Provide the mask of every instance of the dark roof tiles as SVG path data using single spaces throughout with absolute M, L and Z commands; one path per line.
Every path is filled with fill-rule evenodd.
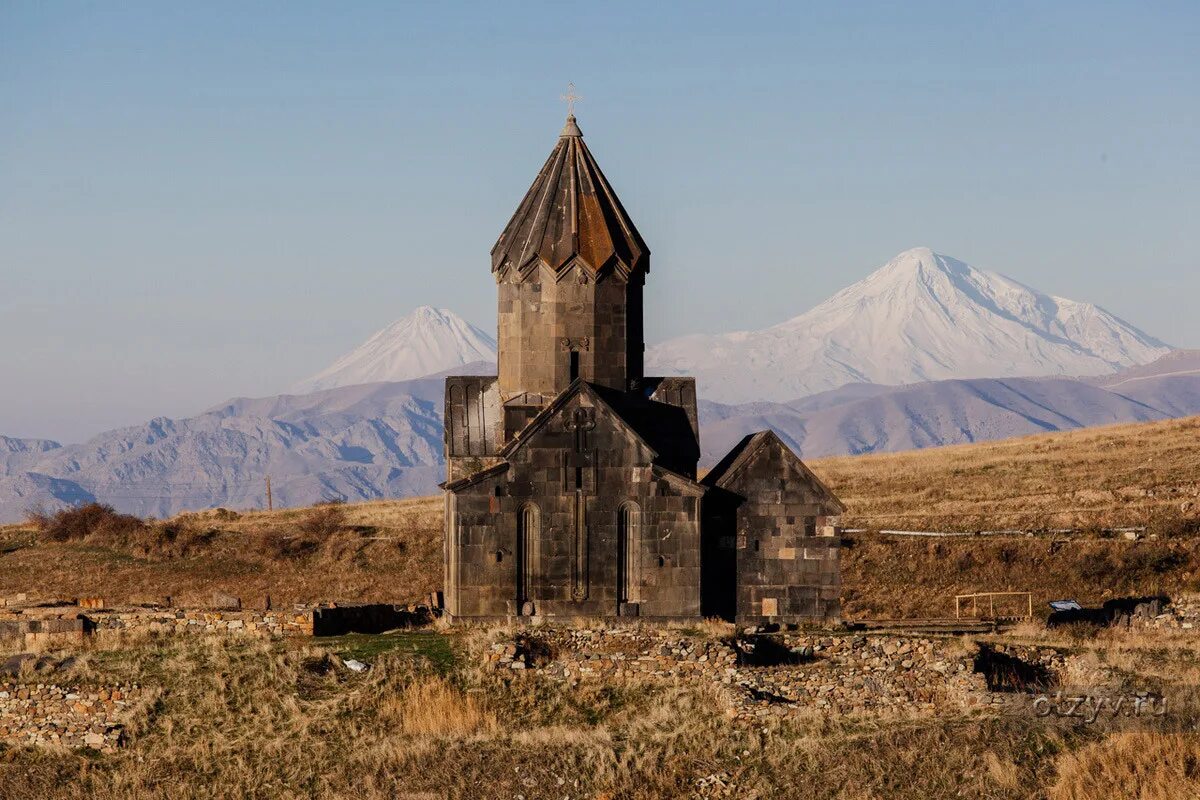
M 492 270 L 496 272 L 511 268 L 524 269 L 535 257 L 556 272 L 578 257 L 594 273 L 619 263 L 628 271 L 648 270 L 649 250 L 586 145 L 575 119 L 571 116 L 550 156 L 492 249 Z

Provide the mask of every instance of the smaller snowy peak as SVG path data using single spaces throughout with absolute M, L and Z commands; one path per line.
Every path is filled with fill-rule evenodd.
M 449 310 L 423 306 L 376 333 L 360 346 L 340 358 L 323 371 L 293 386 L 291 391 L 300 394 L 358 384 L 409 380 L 445 371 L 470 363 L 496 360 L 496 342 L 494 338 Z

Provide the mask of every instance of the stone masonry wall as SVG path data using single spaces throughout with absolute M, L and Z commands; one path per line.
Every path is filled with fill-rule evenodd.
M 85 619 L 78 613 L 46 618 L 26 618 L 14 613 L 2 613 L 0 617 L 0 643 L 14 643 L 23 649 L 30 649 L 47 646 L 59 646 L 82 642 L 86 633 Z
M 175 610 L 156 610 L 105 611 L 88 613 L 87 617 L 93 622 L 97 631 L 141 631 L 187 633 L 244 633 L 263 636 L 300 635 L 313 636 L 313 609 L 286 611 L 247 611 Z
M 106 687 L 61 686 L 53 684 L 0 681 L 0 741 L 15 746 L 26 745 L 76 747 L 88 747 L 110 753 L 120 745 L 125 724 L 136 710 L 153 699 L 154 692 L 135 684 Z
M 36 645 L 67 645 L 82 641 L 87 633 L 114 631 L 199 634 L 246 634 L 260 636 L 320 636 L 354 632 L 375 633 L 396 628 L 420 626 L 433 621 L 434 613 L 428 606 L 401 606 L 385 604 L 353 604 L 317 606 L 298 605 L 290 610 L 236 610 L 149 608 L 88 609 L 80 611 L 78 606 L 42 607 L 4 613 L 0 618 L 0 645 L 12 645 L 27 649 Z
M 941 639 L 879 635 L 792 634 L 738 641 L 715 640 L 683 635 L 677 630 L 615 628 L 576 630 L 540 630 L 492 644 L 486 656 L 490 668 L 515 674 L 533 674 L 573 684 L 582 680 L 638 677 L 706 680 L 724 689 L 730 701 L 729 716 L 744 719 L 812 713 L 867 714 L 931 713 L 943 709 L 963 709 L 1007 702 L 1007 697 L 989 692 L 983 675 L 973 672 L 974 653 L 956 638 Z M 1054 649 L 1006 646 L 1004 652 L 1042 666 L 1055 675 L 1063 675 L 1067 659 Z M 750 644 L 754 649 L 772 647 L 799 662 L 754 666 Z

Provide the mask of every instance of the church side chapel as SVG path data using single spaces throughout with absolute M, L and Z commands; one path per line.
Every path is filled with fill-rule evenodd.
M 492 250 L 492 269 L 499 295 L 498 375 L 448 377 L 445 396 L 445 603 L 452 618 L 488 619 L 577 616 L 689 619 L 717 615 L 749 623 L 783 623 L 837 618 L 839 581 L 836 523 L 843 506 L 776 435 L 766 431 L 746 438 L 701 482 L 696 479 L 700 449 L 694 378 L 643 375 L 643 285 L 649 270 L 649 250 L 588 148 L 573 113 L 569 115 L 558 142 Z

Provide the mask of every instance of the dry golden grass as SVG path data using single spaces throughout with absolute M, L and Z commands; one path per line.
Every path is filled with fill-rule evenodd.
M 813 469 L 847 504 L 846 524 L 857 527 L 946 530 L 991 530 L 1015 527 L 1032 528 L 1140 526 L 1165 517 L 1164 524 L 1176 521 L 1183 503 L 1192 502 L 1190 518 L 1200 518 L 1200 416 L 1183 419 L 1104 427 L 1018 438 L 991 443 L 946 447 L 890 454 L 820 459 L 811 463 Z
M 994 716 L 949 712 L 942 716 L 889 719 L 809 717 L 790 722 L 767 720 L 751 725 L 730 722 L 723 689 L 688 681 L 593 680 L 571 688 L 555 682 L 484 671 L 470 654 L 482 652 L 494 631 L 473 630 L 451 634 L 401 634 L 369 640 L 373 656 L 344 649 L 364 646 L 363 640 L 260 641 L 234 637 L 108 637 L 90 642 L 67 679 L 96 684 L 133 680 L 162 689 L 159 701 L 133 722 L 127 748 L 104 756 L 0 746 L 0 799 L 38 797 L 46 800 L 296 798 L 394 798 L 425 791 L 436 797 L 623 798 L 729 797 L 933 800 L 951 798 L 1082 800 L 1115 796 L 1156 800 L 1197 780 L 1196 738 L 1177 733 L 1200 705 L 1194 702 L 1171 718 L 1068 723 L 1020 713 Z M 1132 660 L 1122 664 L 1134 686 L 1163 689 L 1151 671 L 1195 657 L 1199 645 L 1167 632 L 1113 633 L 1074 644 L 1084 652 L 1104 653 L 1123 643 Z M 357 675 L 339 666 L 329 651 L 367 659 L 372 669 Z M 1061 634 L 1026 625 L 1015 639 L 1047 644 Z M 1200 684 L 1190 672 L 1169 686 L 1172 701 Z M 702 779 L 720 774 L 729 791 L 716 795 L 700 788 Z M 459 656 L 448 662 L 439 657 L 448 643 Z M 1127 794 L 1105 794 L 1116 785 Z M 1174 648 L 1179 658 L 1162 658 Z
M 383 699 L 379 710 L 380 720 L 386 723 L 394 722 L 400 730 L 408 734 L 443 736 L 464 736 L 477 733 L 495 733 L 499 727 L 495 716 L 484 709 L 476 697 L 467 695 L 440 677 L 429 677 L 411 683 L 395 696 Z
M 88 657 L 89 680 L 133 678 L 164 688 L 153 714 L 135 724 L 127 749 L 110 756 L 0 748 L 0 798 L 132 800 L 136 798 L 396 798 L 407 792 L 433 792 L 438 797 L 613 798 L 665 798 L 707 796 L 698 789 L 701 778 L 720 773 L 732 788 L 725 798 L 920 798 L 965 797 L 1013 800 L 1043 793 L 1059 750 L 1083 742 L 1077 734 L 1056 732 L 1035 721 L 958 717 L 885 723 L 825 721 L 734 725 L 725 717 L 723 699 L 713 690 L 690 684 L 619 682 L 568 687 L 522 678 L 510 681 L 463 667 L 436 676 L 424 661 L 394 653 L 374 657 L 371 670 L 359 676 L 333 667 L 319 652 L 290 644 L 179 637 L 95 650 Z
M 0 596 L 24 591 L 38 597 L 98 596 L 119 604 L 141 597 L 172 596 L 178 604 L 204 603 L 214 591 L 226 591 L 254 604 L 269 595 L 276 604 L 323 600 L 408 602 L 420 599 L 441 586 L 441 499 L 421 498 L 336 507 L 341 521 L 331 520 L 325 507 L 235 514 L 222 510 L 184 514 L 148 527 L 148 533 L 134 541 L 116 541 L 102 535 L 71 542 L 44 541 L 25 525 L 0 528 Z
M 884 618 L 907 617 L 954 617 L 954 595 L 990 591 L 1032 591 L 1035 614 L 1045 614 L 1049 599 L 1075 598 L 1081 603 L 1097 605 L 1111 598 L 1175 593 L 1200 589 L 1200 538 L 1133 542 L 1122 539 L 1097 539 L 1056 542 L 1044 537 L 969 537 L 938 539 L 890 536 L 866 533 L 849 536 L 841 553 L 843 613 L 851 617 Z
M 1058 776 L 1049 793 L 1050 800 L 1178 800 L 1200 796 L 1200 737 L 1195 734 L 1164 734 L 1152 732 L 1120 732 L 1076 752 L 1063 754 L 1058 763 Z

